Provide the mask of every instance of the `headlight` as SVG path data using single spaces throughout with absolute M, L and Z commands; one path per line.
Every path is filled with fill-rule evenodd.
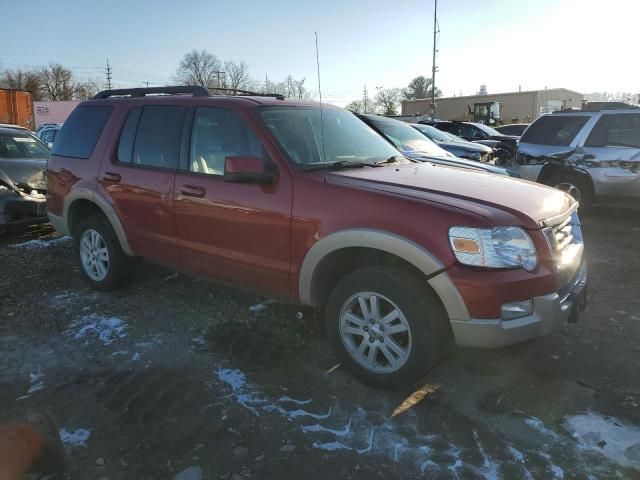
M 451 227 L 449 231 L 449 238 L 452 249 L 457 260 L 466 265 L 494 268 L 506 268 L 521 267 L 528 271 L 532 271 L 537 267 L 538 261 L 537 253 L 533 242 L 527 232 L 519 227 L 509 226 L 505 227 L 496 227 L 492 229 L 483 229 L 467 227 Z

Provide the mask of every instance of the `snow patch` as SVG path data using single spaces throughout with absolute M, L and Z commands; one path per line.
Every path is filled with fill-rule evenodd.
M 78 429 L 74 431 L 68 431 L 64 428 L 59 432 L 62 443 L 66 446 L 72 448 L 83 447 L 87 447 L 86 443 L 91 435 L 91 430 L 85 429 Z
M 68 243 L 71 241 L 71 237 L 67 236 L 63 236 L 55 239 L 47 240 L 36 239 L 16 244 L 10 245 L 9 248 L 19 249 L 24 250 L 31 250 L 35 249 L 37 250 L 47 248 L 52 246 L 63 245 Z
M 565 421 L 564 426 L 582 448 L 603 455 L 621 466 L 627 467 L 640 468 L 640 428 L 625 423 L 613 417 L 605 417 L 593 412 L 567 417 Z
M 95 337 L 104 345 L 109 345 L 115 341 L 127 337 L 127 323 L 120 319 L 115 317 L 106 317 L 95 314 L 91 314 L 80 317 L 71 323 L 67 331 L 74 339 L 79 339 L 91 337 Z
M 554 431 L 546 427 L 543 421 L 536 417 L 529 417 L 524 420 L 527 425 L 532 428 L 536 430 L 546 436 L 555 440 L 558 440 L 559 438 L 558 434 Z
M 45 374 L 41 369 L 36 372 L 30 373 L 30 387 L 27 393 L 28 395 L 41 390 L 45 388 L 44 385 L 44 380 Z

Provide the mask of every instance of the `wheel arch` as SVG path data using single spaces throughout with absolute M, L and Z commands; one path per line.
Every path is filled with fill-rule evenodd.
M 65 198 L 63 213 L 68 233 L 74 235 L 74 230 L 80 219 L 87 215 L 96 214 L 102 214 L 107 218 L 117 237 L 123 252 L 127 255 L 133 256 L 133 253 L 128 243 L 124 229 L 120 220 L 116 212 L 106 199 L 87 188 L 77 188 Z
M 336 261 L 340 260 L 359 266 L 365 266 L 367 260 L 373 259 L 384 262 L 397 262 L 422 276 L 440 299 L 450 318 L 464 320 L 469 318 L 466 306 L 459 292 L 447 274 L 445 265 L 426 249 L 411 240 L 390 232 L 372 229 L 349 229 L 336 232 L 323 238 L 314 244 L 305 256 L 299 275 L 299 296 L 302 304 L 316 306 L 321 305 L 327 294 L 327 282 L 331 283 L 330 272 L 335 272 Z M 350 271 L 349 265 L 343 265 L 346 274 Z M 340 265 L 336 271 L 340 272 Z

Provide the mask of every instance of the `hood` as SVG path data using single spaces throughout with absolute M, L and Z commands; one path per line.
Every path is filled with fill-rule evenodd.
M 428 163 L 420 164 L 397 165 L 380 168 L 365 168 L 332 172 L 328 177 L 328 181 L 343 183 L 429 200 L 473 211 L 488 218 L 492 217 L 490 209 L 498 209 L 517 218 L 525 228 L 537 229 L 555 217 L 561 217 L 566 215 L 576 207 L 576 201 L 564 192 L 535 183 L 520 180 L 505 176 L 492 175 L 474 170 L 464 170 Z
M 488 153 L 492 151 L 492 148 L 486 145 L 477 143 L 469 142 L 449 141 L 451 142 L 438 142 L 438 145 L 444 148 L 452 148 L 463 149 L 469 151 L 484 153 Z
M 448 157 L 437 157 L 421 155 L 414 155 L 404 154 L 410 158 L 424 162 L 430 162 L 436 164 L 454 167 L 457 167 L 492 173 L 502 175 L 509 175 L 506 169 L 487 163 L 482 163 L 477 161 L 464 159 L 459 157 L 452 156 Z
M 0 168 L 11 181 L 17 186 L 26 190 L 46 190 L 46 169 L 47 159 L 14 159 L 0 158 Z

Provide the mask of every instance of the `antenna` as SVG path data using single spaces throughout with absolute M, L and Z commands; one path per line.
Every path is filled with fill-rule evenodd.
M 111 84 L 112 74 L 112 70 L 109 64 L 109 60 L 107 58 L 105 71 L 107 83 L 107 89 L 111 91 L 112 86 Z
M 439 31 L 437 20 L 437 0 L 435 0 L 434 9 L 433 49 L 432 77 L 432 93 L 431 98 L 432 102 L 431 109 L 431 117 L 432 121 L 435 121 L 436 113 L 436 92 L 435 79 L 437 68 L 436 64 L 437 42 L 437 35 Z
M 322 147 L 322 153 L 323 161 L 326 161 L 325 146 L 324 134 L 323 109 L 321 87 L 320 67 L 319 60 L 318 37 L 317 30 L 315 33 L 316 59 L 317 65 L 318 87 L 320 110 L 321 135 Z M 326 176 L 326 170 L 325 172 L 325 178 Z

